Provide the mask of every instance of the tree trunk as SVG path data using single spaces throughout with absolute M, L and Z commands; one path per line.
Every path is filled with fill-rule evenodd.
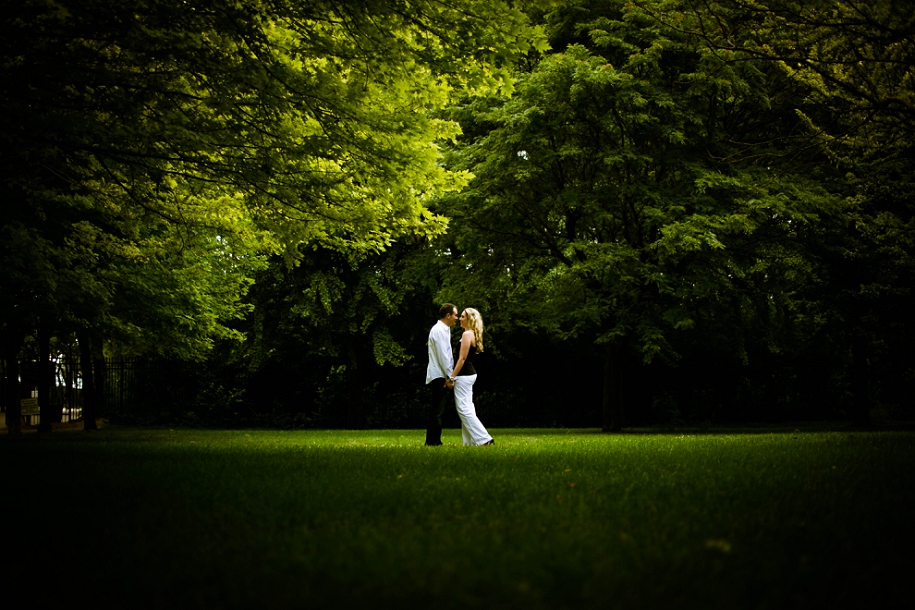
M 102 342 L 98 341 L 93 344 L 93 351 L 95 378 L 95 408 L 92 414 L 91 421 L 84 419 L 84 430 L 98 430 L 97 418 L 107 414 L 107 405 L 106 401 L 107 391 L 107 361 L 105 360 Z
M 349 361 L 346 370 L 347 395 L 346 418 L 346 428 L 359 430 L 366 428 L 365 405 L 365 389 L 364 380 L 366 367 L 365 359 L 360 352 L 360 346 L 351 346 Z
M 605 345 L 605 357 L 603 381 L 603 432 L 616 432 L 621 431 L 624 425 L 624 410 L 622 386 L 623 382 L 622 366 L 623 360 L 621 347 L 617 343 L 610 342 Z
M 39 409 L 39 425 L 37 429 L 38 433 L 48 433 L 52 431 L 51 425 L 53 419 L 51 411 L 51 385 L 54 375 L 50 354 L 51 331 L 46 323 L 42 322 L 39 326 L 38 335 L 38 363 L 37 370 L 38 376 L 37 385 Z
M 84 430 L 97 430 L 96 415 L 96 386 L 93 368 L 92 348 L 88 331 L 77 331 L 77 338 L 80 354 L 80 367 L 82 382 L 82 390 L 83 406 L 82 411 L 84 426 Z
M 19 378 L 20 371 L 19 362 L 19 353 L 21 346 L 21 341 L 18 336 L 12 336 L 11 332 L 3 344 L 3 357 L 5 365 L 6 380 L 4 386 L 6 390 L 6 396 L 2 397 L 6 405 L 6 423 L 9 436 L 22 434 L 21 421 L 20 387 Z
M 870 425 L 869 408 L 869 374 L 867 338 L 864 332 L 856 331 L 852 338 L 852 348 L 853 368 L 852 377 L 853 399 L 851 418 L 853 425 L 862 427 Z
M 74 366 L 75 358 L 71 343 L 67 346 L 64 374 L 64 402 L 70 410 L 70 416 L 72 419 L 72 410 L 75 406 L 74 377 Z

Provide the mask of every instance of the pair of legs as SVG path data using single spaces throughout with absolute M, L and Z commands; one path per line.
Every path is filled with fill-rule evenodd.
M 489 434 L 477 416 L 476 416 L 472 389 L 478 375 L 460 376 L 456 377 L 454 389 L 455 403 L 457 411 L 462 423 L 462 438 L 464 446 L 471 445 L 478 446 L 493 442 L 493 438 Z
M 442 431 L 442 416 L 445 409 L 452 399 L 453 395 L 452 390 L 446 387 L 444 378 L 438 378 L 429 382 L 426 386 L 429 394 L 429 409 L 427 415 L 427 427 L 425 444 L 428 446 L 437 446 L 442 445 L 441 437 Z

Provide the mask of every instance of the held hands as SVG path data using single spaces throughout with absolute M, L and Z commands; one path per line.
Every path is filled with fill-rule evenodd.
M 453 389 L 454 385 L 454 378 L 446 378 L 445 382 L 445 386 L 446 388 Z

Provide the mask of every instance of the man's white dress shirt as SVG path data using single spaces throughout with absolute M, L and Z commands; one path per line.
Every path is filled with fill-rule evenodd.
M 427 368 L 426 383 L 438 378 L 448 378 L 453 370 L 454 363 L 451 345 L 451 335 L 450 328 L 439 319 L 430 331 L 427 344 L 429 359 Z

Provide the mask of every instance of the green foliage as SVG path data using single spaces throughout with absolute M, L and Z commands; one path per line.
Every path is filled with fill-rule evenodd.
M 674 29 L 703 40 L 709 51 L 728 63 L 754 58 L 774 62 L 787 74 L 805 86 L 809 96 L 822 107 L 812 119 L 824 137 L 841 139 L 876 138 L 884 146 L 911 137 L 911 117 L 915 103 L 915 88 L 910 71 L 915 59 L 915 47 L 910 40 L 914 23 L 909 4 L 900 0 L 876 0 L 867 4 L 851 0 L 810 1 L 780 0 L 764 3 L 753 0 L 724 0 L 697 5 L 674 0 L 662 2 L 639 2 L 640 9 Z M 837 113 L 838 122 L 826 122 L 830 116 L 826 108 Z
M 523 333 L 542 330 L 567 346 L 608 345 L 643 360 L 770 363 L 780 357 L 845 366 L 853 337 L 865 337 L 874 362 L 907 363 L 915 278 L 915 213 L 912 206 L 913 19 L 903 2 L 721 0 L 699 4 L 677 0 L 409 1 L 193 1 L 25 0 L 0 8 L 0 200 L 0 342 L 16 347 L 37 328 L 87 331 L 111 353 L 201 357 L 216 341 L 252 338 L 231 354 L 263 373 L 299 351 L 328 398 L 355 405 L 378 388 L 373 366 L 417 364 L 416 331 L 433 296 L 483 310 L 495 355 L 529 352 Z
M 498 29 L 484 21 L 501 3 L 470 2 L 453 8 L 423 2 L 407 13 L 398 1 L 369 4 L 243 2 L 232 5 L 151 0 L 127 7 L 100 0 L 93 2 L 25 3 L 18 14 L 7 15 L 6 42 L 12 59 L 5 64 L 8 136 L 15 162 L 28 165 L 41 155 L 71 184 L 98 185 L 89 191 L 97 195 L 105 187 L 178 222 L 182 213 L 167 204 L 207 185 L 217 184 L 231 195 L 239 194 L 260 225 L 278 234 L 283 244 L 315 242 L 347 249 L 376 249 L 403 232 L 437 233 L 443 222 L 423 214 L 422 200 L 461 183 L 437 167 L 434 141 L 455 136 L 454 126 L 430 117 L 426 111 L 444 105 L 452 86 L 488 89 L 503 86 L 506 71 L 497 64 L 539 42 L 517 10 L 505 10 Z M 57 192 L 40 173 L 30 189 Z M 471 49 L 464 38 L 480 38 Z M 26 72 L 41 78 L 26 80 Z
M 424 366 L 426 334 L 435 317 L 428 292 L 411 270 L 417 250 L 424 246 L 398 241 L 383 253 L 366 255 L 358 260 L 330 249 L 302 249 L 297 266 L 288 267 L 280 256 L 255 276 L 255 284 L 246 300 L 253 310 L 237 327 L 249 340 L 231 350 L 229 358 L 251 371 L 252 376 L 272 379 L 268 386 L 257 391 L 260 396 L 251 400 L 267 400 L 271 410 L 320 413 L 325 425 L 340 425 L 345 414 L 348 427 L 364 427 L 374 411 L 382 409 L 380 402 L 401 403 L 396 408 L 404 411 L 415 406 L 415 396 L 393 398 L 398 392 L 413 394 L 422 387 L 422 372 L 415 369 Z M 392 370 L 409 364 L 403 372 Z
M 911 77 L 915 51 L 911 36 L 915 24 L 908 4 L 895 0 L 881 0 L 864 4 L 847 0 L 831 2 L 805 2 L 783 1 L 763 3 L 740 0 L 730 0 L 693 7 L 678 3 L 642 3 L 642 9 L 669 26 L 703 41 L 707 52 L 731 67 L 748 61 L 767 62 L 777 67 L 805 94 L 795 108 L 817 146 L 826 152 L 846 181 L 843 191 L 850 197 L 845 224 L 838 228 L 833 241 L 846 241 L 842 258 L 865 268 L 847 287 L 866 302 L 878 291 L 894 292 L 909 283 L 911 251 L 906 238 L 897 230 L 908 224 L 914 213 L 907 197 L 913 142 L 912 116 L 915 105 L 915 84 Z M 870 281 L 876 272 L 881 289 Z M 888 257 L 887 245 L 897 249 Z
M 462 186 L 467 178 L 441 168 L 436 141 L 456 137 L 457 127 L 430 114 L 445 104 L 456 86 L 468 91 L 509 90 L 507 63 L 518 54 L 545 44 L 516 8 L 502 2 L 306 2 L 144 0 L 127 4 L 107 1 L 30 0 L 5 6 L 0 13 L 0 109 L 0 194 L 10 212 L 0 221 L 4 325 L 30 329 L 38 315 L 47 323 L 87 327 L 127 349 L 194 355 L 214 339 L 236 335 L 227 324 L 245 309 L 239 303 L 261 256 L 282 251 L 292 261 L 302 244 L 331 248 L 355 257 L 383 250 L 401 235 L 439 235 L 447 222 L 425 209 L 428 198 Z
M 437 209 L 453 217 L 453 249 L 441 256 L 458 256 L 446 272 L 447 286 L 462 284 L 470 300 L 488 295 L 510 319 L 536 304 L 535 324 L 565 338 L 590 333 L 599 342 L 632 343 L 646 359 L 678 357 L 671 341 L 672 332 L 694 327 L 699 321 L 770 317 L 773 309 L 797 308 L 793 292 L 817 279 L 803 240 L 821 218 L 836 212 L 839 201 L 812 176 L 797 171 L 801 156 L 787 157 L 782 148 L 802 122 L 784 104 L 789 81 L 763 64 L 726 65 L 673 30 L 664 28 L 629 5 L 611 3 L 577 19 L 592 40 L 587 47 L 576 43 L 543 58 L 531 72 L 519 75 L 515 96 L 508 100 L 471 101 L 454 113 L 466 124 L 466 136 L 448 159 L 452 167 L 472 172 L 475 177 L 463 193 L 443 198 Z M 730 337 L 738 359 L 742 338 Z
M 914 23 L 910 4 L 896 0 L 811 2 L 726 0 L 699 4 L 677 2 L 639 3 L 642 11 L 703 45 L 706 53 L 726 65 L 739 66 L 751 62 L 775 67 L 804 95 L 792 103 L 804 126 L 799 135 L 829 158 L 834 174 L 819 177 L 828 188 L 847 197 L 841 216 L 819 226 L 817 233 L 808 235 L 808 248 L 819 260 L 822 283 L 805 296 L 817 302 L 818 315 L 832 322 L 826 333 L 841 353 L 855 352 L 859 421 L 866 421 L 868 364 L 895 370 L 888 378 L 912 376 L 912 359 L 907 354 L 912 337 L 909 313 L 915 300 L 912 232 L 915 209 L 912 204 L 913 148 L 915 141 L 913 130 L 915 45 L 912 38 Z
M 328 250 L 312 250 L 302 253 L 300 263 L 292 268 L 286 267 L 281 259 L 277 259 L 259 276 L 251 301 L 255 309 L 250 319 L 252 341 L 248 347 L 252 366 L 258 366 L 271 350 L 286 341 L 297 343 L 300 353 L 334 358 L 346 355 L 347 348 L 367 348 L 376 364 L 401 364 L 409 358 L 403 347 L 394 339 L 388 326 L 411 294 L 411 287 L 404 282 L 402 258 L 410 249 L 401 245 L 382 256 L 377 255 L 355 263 L 347 260 L 347 256 Z

